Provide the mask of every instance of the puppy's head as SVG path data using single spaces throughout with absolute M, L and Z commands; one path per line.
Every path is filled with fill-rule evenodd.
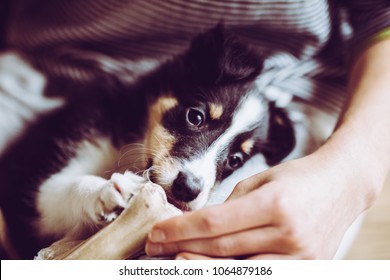
M 262 67 L 262 57 L 231 36 L 225 34 L 221 25 L 194 39 L 186 55 L 178 58 L 170 69 L 171 76 L 166 90 L 151 102 L 147 133 L 145 138 L 150 166 L 149 173 L 150 179 L 164 188 L 171 203 L 184 210 L 194 210 L 204 206 L 213 187 L 241 166 L 254 154 L 263 153 L 269 165 L 277 163 L 290 152 L 294 145 L 294 136 L 291 124 L 284 111 L 276 108 L 265 100 L 254 84 L 254 79 L 260 74 Z

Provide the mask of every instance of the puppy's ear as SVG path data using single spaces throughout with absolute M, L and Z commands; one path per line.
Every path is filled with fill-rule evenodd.
M 293 125 L 287 114 L 285 110 L 276 107 L 274 103 L 270 103 L 269 107 L 270 113 L 269 125 L 268 134 L 267 145 L 263 149 L 263 154 L 265 158 L 268 165 L 274 165 L 278 163 L 290 153 L 293 149 L 295 145 L 295 135 Z
M 185 67 L 187 67 L 190 78 L 197 82 L 210 84 L 225 83 L 231 83 L 241 81 L 252 80 L 258 76 L 262 69 L 263 59 L 258 53 L 251 49 L 246 45 L 238 41 L 238 39 L 226 32 L 222 24 L 218 24 L 217 26 L 205 33 L 200 35 L 193 40 L 189 50 L 184 57 Z

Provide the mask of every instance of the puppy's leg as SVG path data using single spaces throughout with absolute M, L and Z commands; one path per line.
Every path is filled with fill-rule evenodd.
M 53 176 L 41 186 L 38 198 L 38 209 L 41 217 L 37 226 L 38 230 L 45 236 L 53 236 L 56 238 L 79 239 L 94 232 L 99 228 L 115 219 L 119 214 L 126 207 L 131 196 L 137 193 L 145 179 L 129 172 L 124 174 L 114 173 L 109 181 L 98 176 L 86 175 L 75 178 L 65 178 L 59 174 Z

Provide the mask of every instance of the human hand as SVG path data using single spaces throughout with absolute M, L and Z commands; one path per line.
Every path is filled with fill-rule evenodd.
M 235 257 L 253 259 L 329 259 L 333 257 L 346 230 L 365 207 L 365 195 L 356 191 L 360 184 L 351 178 L 356 178 L 349 165 L 341 160 L 322 153 L 317 153 L 298 160 L 287 162 L 249 178 L 239 183 L 228 200 L 224 204 L 188 213 L 156 224 L 150 234 L 145 250 L 150 256 L 167 255 L 174 255 L 178 258 L 194 259 L 205 258 L 230 258 Z

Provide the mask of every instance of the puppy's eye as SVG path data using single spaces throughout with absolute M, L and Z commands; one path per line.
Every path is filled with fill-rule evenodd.
M 192 125 L 195 126 L 199 127 L 200 126 L 203 124 L 205 118 L 203 112 L 199 110 L 194 108 L 191 108 L 187 110 L 186 119 L 187 117 L 187 122 Z
M 241 153 L 236 153 L 229 156 L 227 164 L 229 168 L 234 169 L 236 169 L 242 166 L 243 164 L 243 157 Z

